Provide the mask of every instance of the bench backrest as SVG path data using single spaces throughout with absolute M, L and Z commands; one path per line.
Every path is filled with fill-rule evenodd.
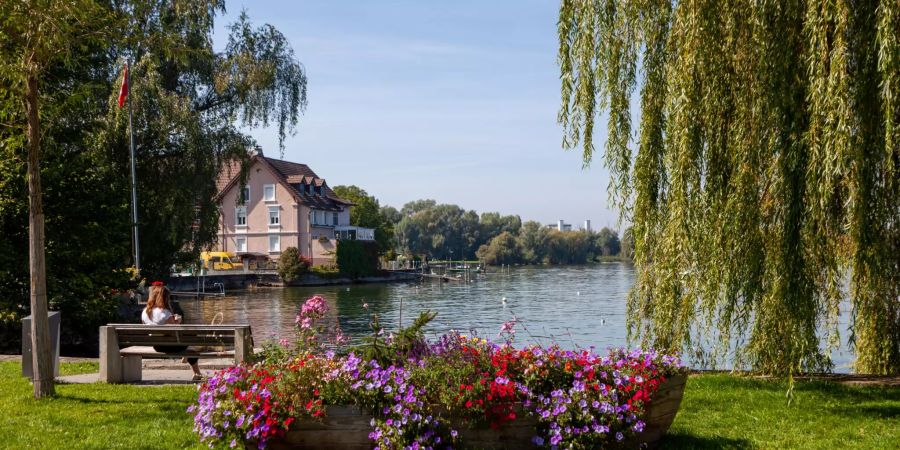
M 235 342 L 242 340 L 252 346 L 252 338 L 249 325 L 243 324 L 227 325 L 153 325 L 131 324 L 109 324 L 108 327 L 115 331 L 119 347 L 138 346 L 170 345 L 191 346 L 216 346 L 235 347 Z

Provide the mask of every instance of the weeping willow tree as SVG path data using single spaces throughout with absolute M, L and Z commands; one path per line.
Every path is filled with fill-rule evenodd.
M 846 330 L 856 353 L 856 371 L 879 374 L 900 374 L 900 4 L 896 1 L 780 1 L 562 0 L 558 25 L 562 94 L 559 122 L 564 126 L 564 148 L 582 148 L 585 165 L 593 160 L 595 120 L 605 120 L 607 136 L 601 154 L 611 174 L 610 197 L 633 227 L 637 281 L 629 297 L 629 335 L 657 348 L 687 352 L 699 361 L 713 365 L 729 360 L 737 367 L 784 374 L 831 368 L 830 354 Z M 850 304 L 851 329 L 838 328 L 839 309 Z

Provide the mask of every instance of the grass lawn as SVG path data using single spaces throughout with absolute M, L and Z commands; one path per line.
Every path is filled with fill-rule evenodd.
M 761 448 L 772 449 L 793 448 L 816 449 L 900 449 L 900 387 L 854 387 L 828 382 L 796 382 L 793 400 L 789 405 L 786 398 L 787 381 L 771 381 L 725 375 L 702 375 L 689 378 L 683 402 L 663 448 Z
M 20 363 L 2 362 L 0 369 L 0 448 L 35 449 L 117 448 L 140 449 L 173 448 L 207 448 L 200 445 L 192 430 L 192 417 L 184 410 L 196 396 L 196 388 L 192 386 L 161 387 L 94 384 L 90 385 L 57 385 L 57 398 L 39 401 L 33 400 L 31 383 L 21 376 Z M 61 364 L 61 375 L 99 371 L 96 363 Z
M 690 377 L 680 412 L 663 446 L 667 449 L 720 448 L 821 448 L 900 449 L 900 387 L 852 387 L 826 382 L 797 382 L 792 404 L 785 399 L 786 383 L 781 381 L 767 381 L 723 375 L 705 375 Z M 33 401 L 30 383 L 19 375 L 21 370 L 19 363 L 0 362 L 0 448 L 207 448 L 198 444 L 192 430 L 192 417 L 184 411 L 197 392 L 193 386 L 149 387 L 106 385 L 57 385 L 58 398 L 44 401 Z M 63 364 L 62 374 L 97 372 L 96 363 Z

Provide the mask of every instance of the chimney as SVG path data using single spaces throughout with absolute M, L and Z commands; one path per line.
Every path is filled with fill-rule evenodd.
M 252 147 L 249 151 L 249 153 L 251 157 L 256 156 L 260 156 L 260 157 L 264 156 L 262 147 L 261 146 L 257 144 Z

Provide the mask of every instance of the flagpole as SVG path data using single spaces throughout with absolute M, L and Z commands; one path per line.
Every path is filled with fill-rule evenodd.
M 135 153 L 135 149 L 133 127 L 133 107 L 130 92 L 131 88 L 130 75 L 130 70 L 126 70 L 126 83 L 128 91 L 126 97 L 129 109 L 130 154 L 131 174 L 132 215 L 133 240 L 134 248 L 134 264 L 137 272 L 139 275 L 141 270 L 140 261 L 140 248 L 139 241 L 138 218 L 137 205 L 136 182 Z

